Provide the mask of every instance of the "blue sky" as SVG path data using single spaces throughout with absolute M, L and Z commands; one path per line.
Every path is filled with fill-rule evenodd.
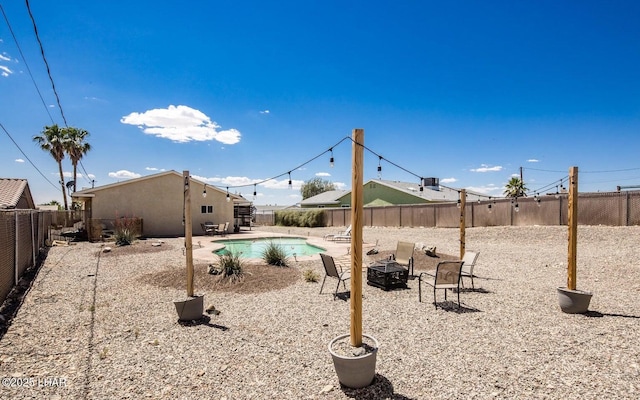
M 165 1 L 114 1 L 106 2 L 30 0 L 31 9 L 68 125 L 89 130 L 92 149 L 83 159 L 79 186 L 104 185 L 165 170 L 188 171 L 197 178 L 252 199 L 253 183 L 260 182 L 256 203 L 287 205 L 301 201 L 299 184 L 318 176 L 348 190 L 351 185 L 351 144 L 345 140 L 333 149 L 335 166 L 330 169 L 328 149 L 361 127 L 365 132 L 365 180 L 377 178 L 380 155 L 383 179 L 418 182 L 417 176 L 438 177 L 443 184 L 500 197 L 506 182 L 522 168 L 527 188 L 554 190 L 572 165 L 580 167 L 579 191 L 614 191 L 617 185 L 640 185 L 640 23 L 640 2 L 634 1 L 293 1 L 195 1 L 182 4 Z M 4 17 L 0 21 L 0 124 L 0 177 L 27 178 L 37 204 L 60 198 L 56 163 L 31 140 L 48 124 L 64 124 L 24 1 L 0 1 L 13 32 L 12 36 Z M 71 163 L 65 159 L 64 170 L 70 177 Z M 294 186 L 288 190 L 289 170 Z

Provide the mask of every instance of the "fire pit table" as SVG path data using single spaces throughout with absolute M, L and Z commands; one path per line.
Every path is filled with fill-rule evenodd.
M 393 260 L 381 260 L 373 263 L 367 268 L 367 284 L 387 290 L 398 287 L 407 287 L 408 274 L 409 270 L 399 265 Z

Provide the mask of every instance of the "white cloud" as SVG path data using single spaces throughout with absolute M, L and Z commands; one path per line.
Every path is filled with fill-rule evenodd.
M 13 71 L 9 68 L 3 65 L 0 65 L 0 75 L 4 77 L 8 77 L 9 75 L 13 73 Z
M 334 186 L 337 190 L 345 190 L 347 187 L 347 185 L 343 182 L 333 182 Z
M 8 66 L 1 64 L 0 65 L 0 75 L 4 77 L 8 77 L 9 75 L 14 73 Z M 3 52 L 0 56 L 0 61 L 7 62 L 16 62 L 16 60 L 8 56 L 6 52 Z
M 167 170 L 163 169 L 162 169 L 154 167 L 145 167 L 145 170 L 150 171 L 157 171 L 162 172 Z
M 219 125 L 215 122 L 211 121 L 210 117 L 198 110 L 182 105 L 175 106 L 171 105 L 165 109 L 154 109 L 141 113 L 134 112 L 121 118 L 121 123 L 125 124 L 136 125 L 146 134 L 157 136 L 157 137 L 169 139 L 175 142 L 206 141 L 215 140 L 225 144 L 234 144 L 239 142 L 241 134 L 237 129 L 231 129 L 218 131 Z
M 260 114 L 270 114 L 270 111 L 268 110 L 263 110 L 258 112 L 260 112 Z
M 109 172 L 108 175 L 109 177 L 117 179 L 129 179 L 141 177 L 141 175 L 130 171 L 124 170 L 120 170 L 116 172 Z
M 315 176 L 322 177 L 330 177 L 331 175 L 330 173 L 324 172 L 319 172 L 315 174 Z
M 537 159 L 528 159 L 527 162 L 532 163 L 536 163 L 540 161 Z
M 478 186 L 472 186 L 465 188 L 468 190 L 474 192 L 488 195 L 492 195 L 496 193 L 496 191 L 498 195 L 502 194 L 502 190 L 504 189 L 493 184 L 488 184 L 490 185 Z
M 19 158 L 20 159 L 15 159 L 15 162 L 19 163 L 23 163 L 25 162 L 24 160 Z
M 288 181 L 289 182 L 288 178 L 279 181 L 274 179 L 268 180 L 260 185 L 268 189 L 289 189 Z M 305 182 L 301 180 L 292 180 L 292 190 L 299 190 Z
M 457 179 L 452 177 L 450 178 L 444 178 L 439 180 L 440 182 L 445 184 L 457 182 Z
M 480 168 L 472 169 L 469 171 L 474 172 L 478 172 L 482 173 L 487 172 L 495 172 L 500 171 L 504 168 L 501 166 L 495 166 L 491 167 L 485 164 L 482 164 Z

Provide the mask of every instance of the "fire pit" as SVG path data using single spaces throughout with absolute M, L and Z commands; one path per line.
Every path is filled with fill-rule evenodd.
M 409 270 L 399 265 L 393 260 L 382 260 L 372 263 L 367 269 L 367 284 L 387 290 L 398 287 L 406 287 Z

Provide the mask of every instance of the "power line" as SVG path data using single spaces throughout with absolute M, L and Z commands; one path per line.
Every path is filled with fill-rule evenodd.
M 54 188 L 59 189 L 56 185 L 49 180 L 38 168 L 30 159 L 24 152 L 10 134 L 2 124 L 3 123 L 0 123 L 0 127 L 10 139 L 18 149 L 29 162 L 38 172 L 45 180 L 51 184 Z
M 0 5 L 0 10 L 1 10 L 7 25 L 15 43 L 19 53 L 31 79 L 33 84 L 44 107 L 52 123 L 55 123 L 51 114 L 41 93 L 33 75 L 20 46 L 18 41 L 10 24 L 7 16 L 1 4 Z
M 64 122 L 65 127 L 68 127 L 67 121 L 65 116 L 63 110 L 57 90 L 53 79 L 51 73 L 50 69 L 49 64 L 45 55 L 44 49 L 38 33 L 37 26 L 29 5 L 29 0 L 25 0 L 28 13 L 32 22 L 35 35 L 37 41 L 39 45 L 41 54 L 46 67 L 47 73 L 55 96 L 59 109 L 61 115 Z

